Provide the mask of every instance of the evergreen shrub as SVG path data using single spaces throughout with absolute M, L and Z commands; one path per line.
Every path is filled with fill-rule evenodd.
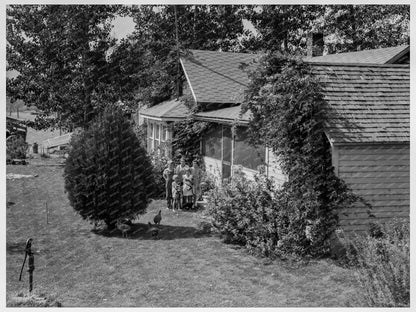
M 79 213 L 83 219 L 94 221 L 104 221 L 110 229 L 114 227 L 118 219 L 133 219 L 144 213 L 154 194 L 155 188 L 152 163 L 133 130 L 131 122 L 126 118 L 122 109 L 114 105 L 106 108 L 103 113 L 87 128 L 72 137 L 69 152 L 64 171 L 65 187 L 71 204 L 75 211 Z

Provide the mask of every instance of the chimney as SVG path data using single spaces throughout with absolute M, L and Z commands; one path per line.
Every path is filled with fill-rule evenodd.
M 313 32 L 308 34 L 307 43 L 307 57 L 323 56 L 324 46 L 324 37 L 323 33 L 317 33 Z

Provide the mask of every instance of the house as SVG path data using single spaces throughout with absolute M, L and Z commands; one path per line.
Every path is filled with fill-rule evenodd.
M 325 97 L 329 105 L 329 121 L 326 126 L 325 133 L 331 148 L 332 163 L 338 176 L 346 181 L 353 191 L 368 201 L 373 207 L 371 213 L 379 220 L 384 220 L 394 217 L 409 217 L 410 169 L 409 145 L 410 115 L 409 109 L 410 95 L 409 46 L 370 50 L 306 58 L 313 70 L 313 74 L 323 82 Z M 233 168 L 240 167 L 249 177 L 263 168 L 266 174 L 281 185 L 287 178 L 279 168 L 278 161 L 272 152 L 262 146 L 254 147 L 246 143 L 246 127 L 250 119 L 250 111 L 242 115 L 240 105 L 242 101 L 243 93 L 249 82 L 243 67 L 259 56 L 252 54 L 191 50 L 188 56 L 181 58 L 182 67 L 185 74 L 189 89 L 194 99 L 203 109 L 193 116 L 198 120 L 212 122 L 216 126 L 202 139 L 201 150 L 207 171 L 220 178 L 227 178 L 233 174 Z M 340 222 L 345 230 L 364 230 L 369 222 L 368 214 L 365 208 L 359 205 L 340 212 Z M 147 115 L 149 119 L 156 116 Z
M 140 111 L 140 118 L 146 119 L 147 131 L 147 151 L 150 152 L 160 150 L 165 156 L 170 157 L 172 156 L 172 150 L 171 145 L 173 134 L 173 122 L 184 120 L 188 114 L 188 109 L 183 102 L 173 99 L 148 108 L 145 108 Z

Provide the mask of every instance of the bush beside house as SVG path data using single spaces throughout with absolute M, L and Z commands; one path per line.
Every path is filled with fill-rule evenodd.
M 373 223 L 372 230 L 366 235 L 357 235 L 346 240 L 348 243 L 347 253 L 350 263 L 356 272 L 356 276 L 363 290 L 361 293 L 361 300 L 363 305 L 373 307 L 408 307 L 410 303 L 410 234 L 409 223 L 397 219 L 384 224 Z

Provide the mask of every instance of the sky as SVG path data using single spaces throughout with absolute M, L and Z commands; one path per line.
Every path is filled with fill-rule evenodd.
M 113 22 L 114 27 L 112 32 L 113 36 L 119 40 L 123 38 L 126 38 L 127 35 L 133 32 L 135 24 L 132 17 L 122 17 L 118 16 Z M 244 27 L 254 32 L 254 28 L 252 24 L 248 21 L 243 19 L 243 23 Z
M 114 27 L 112 33 L 113 36 L 118 39 L 126 38 L 127 35 L 133 32 L 135 24 L 132 17 L 122 17 L 118 16 L 113 22 Z

